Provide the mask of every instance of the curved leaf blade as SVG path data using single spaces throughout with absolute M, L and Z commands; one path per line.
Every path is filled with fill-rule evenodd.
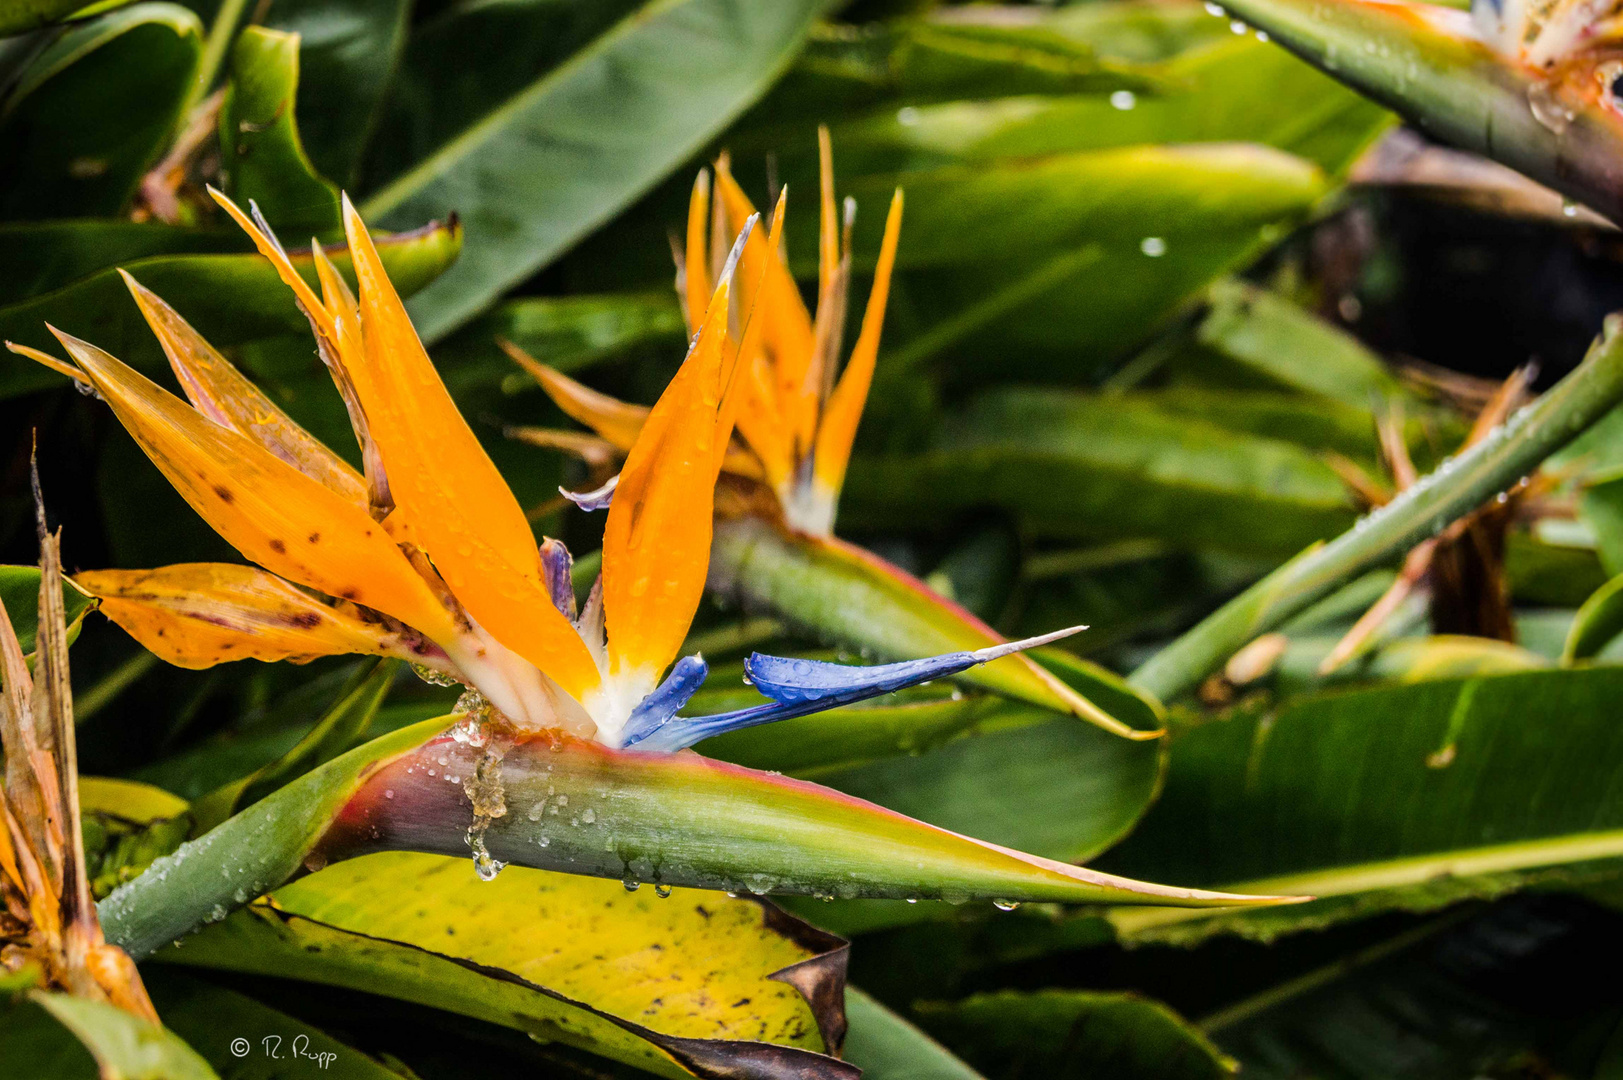
M 341 229 L 338 188 L 317 174 L 306 153 L 295 120 L 295 100 L 300 77 L 300 40 L 297 35 L 250 25 L 242 31 L 232 49 L 229 88 L 220 113 L 221 148 L 227 189 L 239 202 L 255 201 L 264 215 L 292 237 L 302 240 L 305 233 L 329 234 Z
M 466 859 L 388 852 L 342 863 L 291 885 L 156 957 L 166 962 L 320 982 L 392 996 L 546 1036 L 665 1076 L 748 1077 L 804 1076 L 844 1080 L 856 1072 L 824 1054 L 839 1047 L 845 1020 L 837 1005 L 843 992 L 845 944 L 765 905 L 701 892 L 629 894 L 619 883 L 512 867 L 486 883 Z
M 488 306 L 501 293 L 602 224 L 690 155 L 765 89 L 828 2 L 813 0 L 742 6 L 721 0 L 652 0 L 633 11 L 579 53 L 518 93 L 364 202 L 363 216 L 397 226 L 456 211 L 471 234 L 469 253 L 446 278 L 412 305 L 414 321 L 425 340 L 439 338 Z
M 255 253 L 158 255 L 125 263 L 123 268 L 172 304 L 216 347 L 223 348 L 268 338 L 297 336 L 308 350 L 309 326 L 277 279 L 275 269 Z M 48 349 L 56 347 L 45 327 L 46 322 L 97 343 L 142 371 L 161 370 L 166 360 L 115 269 L 107 268 L 50 292 L 0 308 L 0 338 Z M 459 226 L 434 222 L 415 231 L 379 238 L 376 245 L 393 280 L 403 295 L 420 290 L 456 260 L 463 241 Z M 0 399 L 62 384 L 63 379 L 31 363 L 19 361 L 0 366 Z M 307 251 L 289 251 L 294 264 L 315 283 L 314 263 Z M 343 272 L 349 273 L 348 252 L 328 248 L 328 253 Z
M 196 74 L 202 47 L 202 28 L 196 15 L 175 3 L 149 2 L 129 6 L 71 28 L 25 70 L 0 115 L 0 138 L 12 150 L 7 182 L 0 190 L 0 220 L 118 215 L 134 195 L 144 173 L 163 151 Z
M 152 866 L 99 905 L 106 936 L 137 957 L 283 882 L 309 861 L 316 865 L 387 849 L 463 855 L 475 838 L 483 842 L 481 858 L 590 875 L 739 892 L 1102 903 L 1139 902 L 1208 905 L 1281 901 L 1175 889 L 1117 878 L 951 833 L 810 783 L 755 772 L 688 754 L 637 754 L 556 735 L 479 749 L 442 732 L 443 720 L 413 725 L 364 745 L 293 782 Z

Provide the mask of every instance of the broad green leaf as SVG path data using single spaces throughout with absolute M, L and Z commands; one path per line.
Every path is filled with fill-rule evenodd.
M 809 133 L 804 124 L 826 121 L 832 115 L 944 101 L 1154 88 L 1160 83 L 1151 70 L 1099 57 L 1082 35 L 1058 33 L 1051 19 L 1020 25 L 980 23 L 958 20 L 913 20 L 850 26 L 828 25 L 815 28 L 806 47 L 783 80 L 744 121 L 744 125 L 783 124 L 799 138 Z
M 1593 658 L 1623 630 L 1623 576 L 1613 578 L 1590 596 L 1579 609 L 1571 627 L 1563 650 L 1562 661 L 1566 663 Z
M 1411 402 L 1413 395 L 1376 355 L 1350 335 L 1318 319 L 1279 296 L 1232 279 L 1217 282 L 1209 292 L 1212 308 L 1197 330 L 1196 340 L 1258 375 L 1281 386 L 1327 398 L 1367 413 L 1373 407 L 1383 407 L 1390 402 Z
M 165 225 L 160 223 L 93 219 L 74 219 L 58 221 L 0 223 L 0 241 L 9 253 L 6 262 L 0 265 L 0 299 L 5 306 L 56 289 L 102 269 L 160 255 L 236 253 L 246 248 L 241 230 L 207 229 Z
M 847 988 L 845 1000 L 849 1024 L 845 1048 L 845 1058 L 862 1069 L 865 1080 L 985 1080 L 982 1076 L 911 1024 L 856 988 Z
M 619 883 L 511 867 L 491 881 L 480 881 L 470 860 L 394 852 L 343 863 L 292 885 L 160 955 L 169 962 L 321 982 L 393 996 L 531 1032 L 669 1076 L 724 1076 L 730 1059 L 751 1063 L 766 1076 L 771 1065 L 817 1077 L 851 1077 L 855 1072 L 819 1055 L 838 1046 L 843 1018 L 835 1005 L 843 988 L 844 944 L 760 903 L 689 890 L 661 897 L 651 889 L 631 895 Z
M 895 661 L 983 647 L 1000 640 L 993 631 L 904 572 L 864 550 L 835 539 L 794 534 L 753 518 L 724 521 L 715 531 L 708 586 L 716 593 L 769 609 L 784 620 Z M 963 673 L 962 680 L 1042 707 L 1072 714 L 1122 736 L 1139 737 L 1156 730 L 1153 704 L 1129 691 L 1105 671 L 1083 664 L 1076 669 L 1078 691 L 1025 656 L 1012 656 Z M 1091 683 L 1100 683 L 1132 710 L 1125 718 L 1117 718 L 1087 696 Z M 1151 723 L 1139 732 L 1129 725 L 1141 722 L 1149 712 Z
M 240 33 L 232 50 L 228 88 L 220 113 L 222 166 L 228 191 L 241 204 L 253 200 L 275 227 L 297 243 L 308 234 L 335 234 L 341 227 L 338 190 L 318 174 L 305 152 L 295 120 L 295 97 L 299 81 L 300 40 L 298 35 L 252 26 Z
M 740 7 L 725 0 L 650 0 L 631 9 L 566 61 L 522 85 L 365 201 L 364 213 L 399 228 L 455 210 L 471 234 L 468 254 L 437 286 L 412 304 L 417 327 L 427 339 L 439 338 L 488 306 L 496 297 L 612 217 L 700 147 L 767 87 L 828 1 L 806 0 Z M 486 53 L 479 62 L 487 69 L 501 69 Z
M 1464 897 L 1495 895 L 1535 880 L 1581 879 L 1623 857 L 1623 806 L 1615 776 L 1620 747 L 1613 705 L 1623 688 L 1623 670 L 1599 669 L 1521 673 L 1333 694 L 1239 714 L 1180 733 L 1174 740 L 1165 790 L 1132 837 L 1101 862 L 1119 872 L 1152 874 L 1187 883 L 1237 883 L 1309 893 L 1322 898 L 1279 918 L 1233 914 L 1198 921 L 1170 920 L 1148 911 L 1113 913 L 1111 923 L 1129 940 L 1194 940 L 1223 929 L 1259 938 L 1393 908 L 1423 911 Z
M 7 182 L 0 189 L 0 219 L 39 219 L 119 215 L 132 198 L 143 175 L 166 148 L 185 95 L 195 77 L 202 44 L 201 26 L 196 16 L 176 3 L 152 2 L 130 5 L 69 29 L 26 69 L 0 105 L 0 139 L 8 148 Z
M 1244 898 L 1176 890 L 1114 878 L 951 833 L 816 785 L 713 761 L 696 755 L 623 752 L 553 734 L 484 750 L 443 730 L 443 719 L 418 724 L 379 738 L 292 782 L 151 867 L 98 905 L 105 934 L 137 957 L 273 888 L 304 867 L 389 849 L 465 855 L 472 841 L 483 840 L 481 857 L 538 868 L 667 885 L 851 897 L 1039 900 L 1108 903 L 1232 904 Z M 483 829 L 470 835 L 469 799 L 477 794 Z M 1246 903 L 1277 903 L 1279 898 L 1250 898 Z
M 1594 549 L 1546 542 L 1536 534 L 1515 530 L 1506 538 L 1505 573 L 1517 603 L 1569 607 L 1579 607 L 1609 580 L 1599 553 Z
M 1135 398 L 1166 412 L 1237 432 L 1268 438 L 1315 450 L 1332 450 L 1351 457 L 1375 471 L 1378 455 L 1375 427 L 1368 407 L 1359 408 L 1301 394 L 1266 390 L 1213 388 L 1196 385 L 1174 385 L 1165 388 L 1135 392 Z M 1418 420 L 1408 425 L 1419 450 L 1424 437 L 1438 434 L 1434 428 L 1428 432 Z
M 854 177 L 840 186 L 863 206 L 880 208 L 896 185 L 906 191 L 906 219 L 898 256 L 898 296 L 905 296 L 921 326 L 953 318 L 1004 289 L 1017 289 L 1017 298 L 982 325 L 967 327 L 955 347 L 958 368 L 976 373 L 1075 380 L 1090 374 L 1077 368 L 1077 355 L 1097 357 L 1099 365 L 1142 342 L 1158 324 L 1214 277 L 1243 265 L 1301 219 L 1329 188 L 1325 173 L 1303 159 L 1259 145 L 1206 144 L 1178 146 L 1130 146 Z M 858 215 L 855 248 L 858 263 L 876 256 L 881 214 Z M 1044 265 L 1062 255 L 1070 258 L 1051 281 L 1040 275 Z M 1022 290 L 1017 286 L 1036 273 L 1040 286 Z M 893 335 L 887 342 L 892 351 L 909 347 Z M 898 365 L 880 361 L 880 371 L 895 374 Z M 1098 249 L 1092 259 L 1077 258 L 1088 248 Z
M 1614 917 L 1569 898 L 1541 897 L 1448 914 L 1380 940 L 1206 1016 L 1201 1027 L 1242 1062 L 1242 1077 L 1274 1080 L 1332 1076 L 1346 1080 L 1472 1080 L 1479 1077 L 1524 1075 L 1529 1065 L 1553 1076 L 1613 1077 L 1619 1060 L 1618 994 L 1607 978 L 1617 932 Z
M 29 998 L 76 1036 L 92 1054 L 99 1066 L 102 1080 L 219 1080 L 209 1064 L 174 1033 L 104 1002 L 82 999 L 67 994 L 34 991 Z
M 123 268 L 174 306 L 218 348 L 266 338 L 289 335 L 302 338 L 309 350 L 309 326 L 269 263 L 257 254 L 156 255 L 123 263 Z M 49 350 L 58 348 L 45 327 L 46 321 L 93 343 L 133 365 L 152 372 L 165 363 L 161 350 L 115 270 L 109 267 L 45 294 L 0 308 L 0 337 Z M 463 235 L 457 226 L 433 223 L 417 231 L 379 238 L 378 248 L 391 277 L 403 295 L 415 292 L 439 275 L 457 258 Z M 21 358 L 8 356 L 0 367 L 0 398 L 63 385 L 63 378 Z M 314 265 L 307 250 L 290 252 L 294 264 L 314 282 Z M 347 272 L 348 253 L 328 249 L 336 264 Z M 308 353 L 311 367 L 320 367 L 312 352 Z
M 861 459 L 852 468 L 842 504 L 842 521 L 862 528 L 897 528 L 978 507 L 995 507 L 1014 515 L 1024 529 L 1039 536 L 1074 538 L 1153 537 L 1180 543 L 1262 554 L 1286 554 L 1349 527 L 1355 515 L 1344 483 L 1317 455 L 1287 442 L 1236 433 L 1160 408 L 1153 397 L 1007 389 L 986 393 L 943 430 L 938 449 L 917 456 Z
M 306 1072 L 331 1080 L 401 1080 L 402 1075 L 318 1029 L 239 992 L 191 977 L 175 969 L 148 965 L 142 976 L 158 1012 L 168 1028 L 186 1040 L 216 1070 L 222 1080 L 268 1080 Z
M 993 1080 L 1041 1076 L 1061 1080 L 1075 1080 L 1108 1075 L 1114 1080 L 1215 1080 L 1236 1075 L 1237 1064 L 1167 1006 L 1132 993 L 1071 990 L 1049 990 L 1025 993 L 1013 991 L 979 994 L 958 1002 L 923 1001 L 914 1008 L 924 1027 Z
M 1392 121 L 1389 114 L 1288 54 L 1248 38 L 1223 37 L 1153 67 L 1132 69 L 1148 84 L 1127 98 L 1111 91 L 1003 97 L 989 93 L 965 94 L 963 100 L 918 105 L 905 111 L 890 109 L 839 121 L 831 127 L 837 154 L 854 175 L 920 169 L 956 162 L 990 163 L 1001 160 L 1139 145 L 1253 142 L 1290 151 L 1337 175 Z M 804 147 L 784 146 L 786 180 L 799 181 L 813 157 Z M 786 142 L 781 132 L 771 130 L 739 139 L 739 149 L 762 153 L 768 141 Z M 1044 20 L 1057 28 L 1066 16 L 1057 13 Z
M 546 364 L 567 372 L 656 347 L 680 348 L 688 333 L 673 291 L 510 299 L 467 325 L 435 348 L 434 357 L 453 395 L 459 397 L 490 385 L 511 392 L 536 385 L 496 344 L 507 339 Z
M 343 187 L 357 184 L 361 156 L 378 123 L 378 114 L 404 48 L 410 4 L 403 0 L 272 0 L 265 12 L 263 26 L 299 35 L 297 114 L 305 148 L 318 175 L 330 178 Z
M 15 35 L 65 19 L 88 6 L 83 0 L 0 0 L 0 38 Z
M 40 591 L 40 572 L 37 567 L 27 566 L 0 565 L 0 599 L 25 653 L 33 652 L 38 623 L 38 607 Z M 75 636 L 84 618 L 96 605 L 96 600 L 65 579 L 63 585 L 64 608 L 69 634 Z

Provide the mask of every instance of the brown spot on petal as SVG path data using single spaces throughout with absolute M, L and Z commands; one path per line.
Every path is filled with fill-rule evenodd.
M 230 503 L 234 501 L 234 493 L 226 486 L 217 484 L 213 487 L 215 492 L 225 503 Z
M 286 549 L 285 543 L 279 539 L 274 538 L 269 541 L 269 545 L 272 550 L 280 554 L 285 553 Z
M 320 532 L 311 532 L 307 538 L 308 543 L 315 544 L 319 542 L 320 538 Z

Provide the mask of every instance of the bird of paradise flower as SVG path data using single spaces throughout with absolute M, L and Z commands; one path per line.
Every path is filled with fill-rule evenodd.
M 774 700 L 763 706 L 692 719 L 675 716 L 708 674 L 699 655 L 676 660 L 706 583 L 717 471 L 725 465 L 737 397 L 736 360 L 727 335 L 735 277 L 763 276 L 752 216 L 714 275 L 694 282 L 697 332 L 683 366 L 632 438 L 606 529 L 602 574 L 578 611 L 568 550 L 552 539 L 537 545 L 522 510 L 447 393 L 384 270 L 367 229 L 346 199 L 342 213 L 359 291 L 352 290 L 319 246 L 313 245 L 320 295 L 298 274 L 267 222 L 214 195 L 272 263 L 310 321 L 321 354 L 347 407 L 364 459 L 359 472 L 296 425 L 169 306 L 126 274 L 126 282 L 174 368 L 190 407 L 96 346 L 52 328 L 73 363 L 25 347 L 10 346 L 95 390 L 192 508 L 254 565 L 200 564 L 80 573 L 74 581 L 101 601 L 101 610 L 159 656 L 181 666 L 202 667 L 242 657 L 301 660 L 344 652 L 398 656 L 477 691 L 500 717 L 520 731 L 555 730 L 618 747 L 674 751 L 726 730 L 822 710 L 949 674 L 1060 635 L 890 665 L 858 667 L 756 655 L 745 665 L 752 682 Z M 753 334 L 759 284 L 742 292 L 744 340 Z
M 878 623 L 911 621 L 933 644 L 998 648 L 1004 640 L 983 622 L 899 568 L 833 536 L 838 500 L 873 379 L 900 236 L 904 201 L 900 188 L 891 199 L 868 300 L 854 345 L 842 370 L 837 362 L 847 320 L 855 201 L 836 202 L 830 133 L 820 128 L 819 272 L 815 316 L 808 310 L 778 243 L 788 193 L 780 191 L 769 236 L 743 234 L 756 209 L 732 175 L 726 154 L 715 162 L 714 176 L 701 170 L 691 194 L 685 241 L 677 253 L 677 289 L 691 333 L 699 333 L 707 298 L 735 235 L 741 248 L 740 295 L 754 313 L 742 335 L 730 335 L 724 348 L 737 356 L 736 436 L 722 456 L 711 583 L 725 591 L 749 591 L 737 564 L 763 545 L 787 544 L 789 559 L 820 563 L 886 603 L 889 609 L 873 613 Z M 651 417 L 651 410 L 598 393 L 504 341 L 501 345 L 570 417 L 594 430 L 596 438 L 540 427 L 510 428 L 514 438 L 598 460 L 628 454 Z M 999 692 L 1074 715 L 1129 738 L 1154 738 L 1160 732 L 1135 730 L 1117 720 L 1027 656 L 1014 656 L 986 668 L 977 681 Z M 905 633 L 879 633 L 848 641 L 881 654 L 919 655 L 918 642 L 897 643 Z M 585 509 L 600 509 L 623 497 L 624 473 L 594 492 L 562 492 Z M 745 597 L 773 608 L 794 622 L 807 622 L 803 611 L 787 610 L 771 595 Z M 862 632 L 848 620 L 842 627 L 812 626 L 838 639 Z

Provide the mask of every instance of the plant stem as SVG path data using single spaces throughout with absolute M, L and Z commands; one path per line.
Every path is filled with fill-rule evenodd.
M 1190 690 L 1254 637 L 1275 628 L 1351 578 L 1393 558 L 1515 484 L 1623 400 L 1623 314 L 1613 314 L 1579 366 L 1551 390 L 1513 416 L 1482 441 L 1453 458 L 1331 542 L 1309 548 L 1203 620 L 1131 673 L 1128 682 L 1167 701 Z
M 248 7 L 248 0 L 222 0 L 206 37 L 196 80 L 188 93 L 179 115 L 184 125 L 195 108 L 207 95 L 219 76 L 229 49 Z

